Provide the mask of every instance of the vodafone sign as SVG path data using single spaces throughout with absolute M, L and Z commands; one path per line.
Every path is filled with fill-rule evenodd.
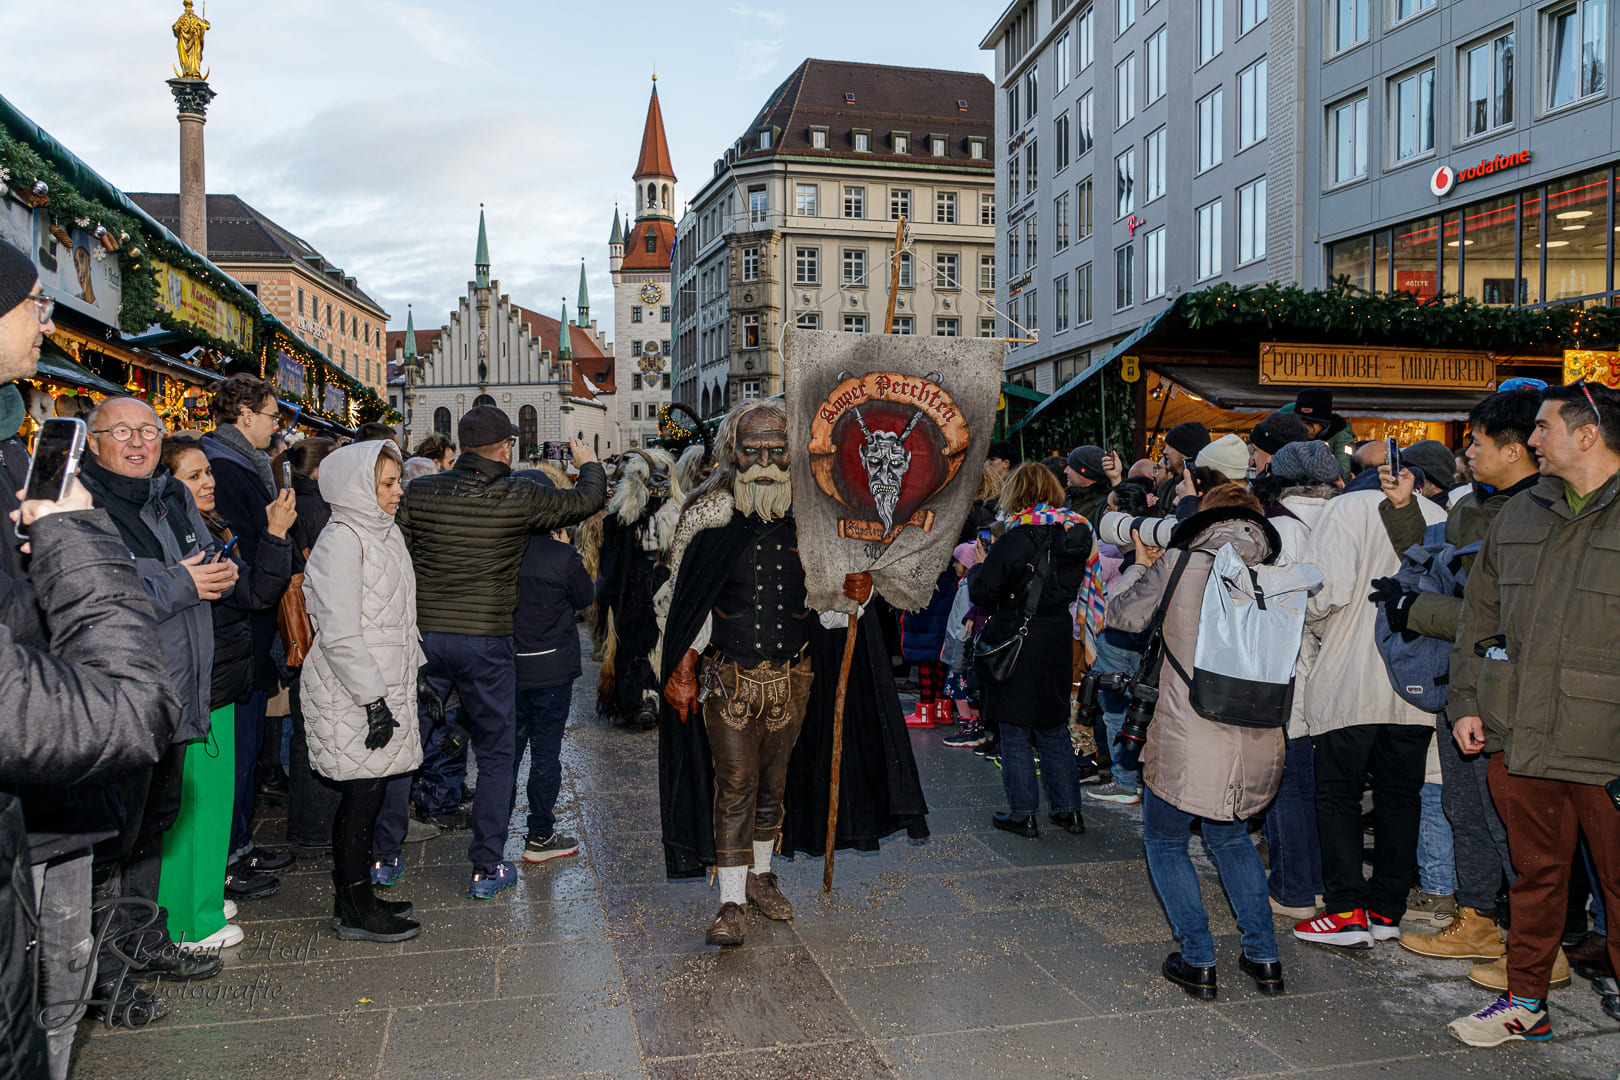
M 1492 158 L 1483 159 L 1476 164 L 1458 171 L 1449 165 L 1440 165 L 1432 174 L 1429 184 L 1431 192 L 1437 197 L 1445 197 L 1460 183 L 1489 175 L 1504 169 L 1529 164 L 1532 151 L 1524 150 L 1510 154 L 1499 154 Z

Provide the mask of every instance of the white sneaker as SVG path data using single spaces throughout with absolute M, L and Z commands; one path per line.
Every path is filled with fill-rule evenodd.
M 1503 995 L 1483 1010 L 1454 1020 L 1448 1026 L 1448 1031 L 1465 1044 L 1476 1047 L 1493 1047 L 1512 1040 L 1545 1041 L 1552 1038 L 1550 1019 L 1545 1004 L 1539 1011 L 1511 1003 L 1509 995 Z
M 224 917 L 228 922 L 236 918 L 238 911 L 237 904 L 228 898 L 223 901 L 223 911 Z
M 186 941 L 178 944 L 178 948 L 186 952 L 214 951 L 235 946 L 241 943 L 244 937 L 244 933 L 240 926 L 228 922 L 224 927 L 212 934 L 198 941 Z

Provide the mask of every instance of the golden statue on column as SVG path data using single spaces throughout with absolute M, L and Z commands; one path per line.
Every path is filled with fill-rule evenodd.
M 177 44 L 180 65 L 176 70 L 177 77 L 184 79 L 206 79 L 206 75 L 201 70 L 201 64 L 205 33 L 210 27 L 209 22 L 193 10 L 193 0 L 184 0 L 184 10 L 172 28 Z

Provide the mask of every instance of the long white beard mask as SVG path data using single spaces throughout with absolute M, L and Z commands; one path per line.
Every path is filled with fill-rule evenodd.
M 784 517 L 790 508 L 792 495 L 789 470 L 773 465 L 755 465 L 739 473 L 733 485 L 734 500 L 737 511 L 745 515 L 753 514 L 768 522 Z M 767 478 L 775 482 L 760 483 L 761 478 Z

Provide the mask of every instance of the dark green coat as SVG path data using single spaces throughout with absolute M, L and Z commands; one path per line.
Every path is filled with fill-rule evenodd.
M 519 570 L 531 536 L 580 523 L 603 506 L 606 494 L 605 472 L 595 461 L 581 466 L 577 486 L 564 490 L 544 487 L 528 479 L 511 477 L 507 464 L 464 453 L 450 470 L 417 478 L 407 485 L 396 519 L 411 553 L 417 580 L 418 630 L 478 636 L 511 636 L 518 595 Z

